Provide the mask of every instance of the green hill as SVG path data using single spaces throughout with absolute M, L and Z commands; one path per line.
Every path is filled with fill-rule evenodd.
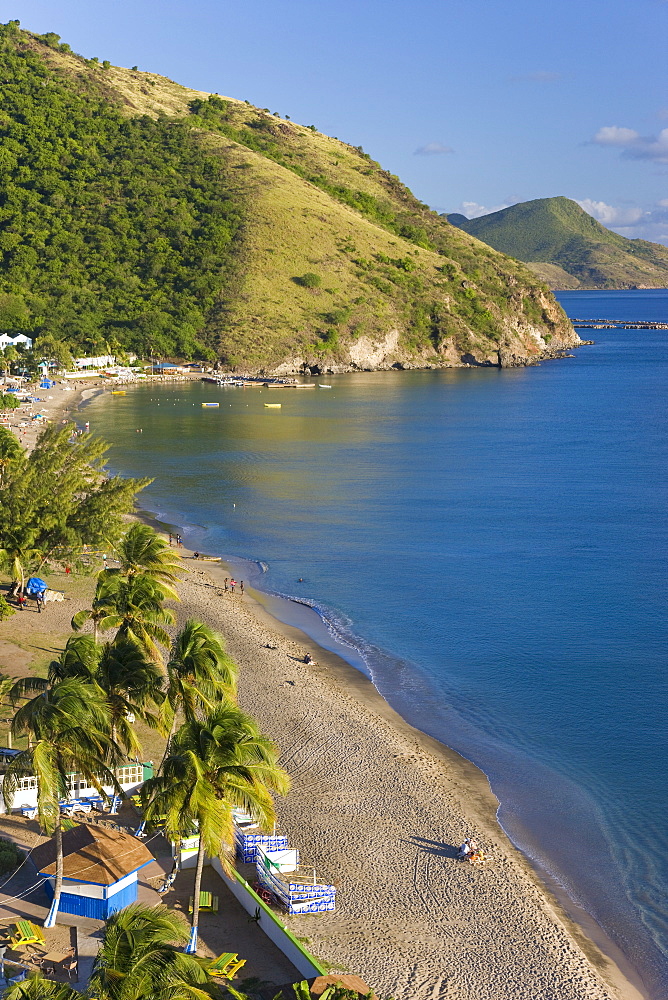
M 228 367 L 276 371 L 514 363 L 525 363 L 579 340 L 546 286 L 523 265 L 484 246 L 420 203 L 409 190 L 361 150 L 239 100 L 192 91 L 160 76 L 77 56 L 54 34 L 32 35 L 13 22 L 0 28 L 0 329 L 64 338 L 75 351 L 133 350 L 141 354 L 218 357 Z
M 637 239 L 630 240 L 607 229 L 587 213 L 575 202 L 564 197 L 556 197 L 525 202 L 479 218 L 469 220 L 460 215 L 448 215 L 449 221 L 488 245 L 528 264 L 536 274 L 554 288 L 601 288 L 668 287 L 668 247 Z

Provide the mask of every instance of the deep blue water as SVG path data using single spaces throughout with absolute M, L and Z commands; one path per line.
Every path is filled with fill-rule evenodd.
M 186 529 L 186 541 L 197 548 L 265 563 L 265 574 L 242 562 L 245 574 L 265 589 L 314 601 L 338 636 L 352 643 L 350 660 L 370 673 L 379 689 L 406 718 L 482 766 L 501 802 L 500 818 L 511 837 L 597 919 L 642 975 L 655 999 L 668 994 L 667 915 L 663 888 L 668 880 L 668 792 L 665 737 L 668 697 L 666 667 L 667 331 L 583 331 L 598 341 L 570 358 L 527 369 L 359 374 L 327 378 L 332 390 L 221 389 L 210 386 L 142 387 L 124 397 L 103 397 L 86 410 L 93 429 L 112 442 L 111 465 L 131 474 L 157 476 L 142 497 L 143 505 Z M 572 317 L 668 320 L 668 291 L 560 293 L 559 299 Z M 200 401 L 216 399 L 221 408 L 203 411 Z M 281 410 L 265 409 L 266 400 L 283 403 Z

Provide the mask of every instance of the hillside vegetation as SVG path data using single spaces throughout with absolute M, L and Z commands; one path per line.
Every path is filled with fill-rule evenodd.
M 521 203 L 495 213 L 469 220 L 465 216 L 452 214 L 447 217 L 450 222 L 492 247 L 525 262 L 552 288 L 601 288 L 668 287 L 668 247 L 637 239 L 631 240 L 609 230 L 587 213 L 575 202 L 563 197 L 555 197 Z
M 120 68 L 76 55 L 53 34 L 34 36 L 12 22 L 0 28 L 0 164 L 0 329 L 62 338 L 76 351 L 131 349 L 143 354 L 216 357 L 229 367 L 277 370 L 368 368 L 417 365 L 522 363 L 579 341 L 546 286 L 524 266 L 479 243 L 419 202 L 402 183 L 359 149 L 241 101 L 190 90 L 155 74 Z

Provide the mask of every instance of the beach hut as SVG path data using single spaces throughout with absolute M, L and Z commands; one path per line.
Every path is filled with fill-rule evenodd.
M 137 900 L 138 871 L 153 861 L 153 856 L 141 841 L 129 834 L 90 824 L 77 826 L 63 832 L 63 885 L 59 911 L 77 916 L 105 920 L 113 913 Z M 45 878 L 44 886 L 49 898 L 53 899 L 56 862 L 56 846 L 53 838 L 33 850 L 31 857 L 41 878 Z

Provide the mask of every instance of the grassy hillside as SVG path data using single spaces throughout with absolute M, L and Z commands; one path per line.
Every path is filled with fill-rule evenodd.
M 479 243 L 419 202 L 404 185 L 361 150 L 243 102 L 190 90 L 155 74 L 120 68 L 76 55 L 54 35 L 34 36 L 12 22 L 0 28 L 0 162 L 0 327 L 65 338 L 76 351 L 126 347 L 142 353 L 218 356 L 228 366 L 276 369 L 370 367 L 409 364 L 499 363 L 499 357 L 530 360 L 546 350 L 578 342 L 569 323 L 545 286 L 526 267 Z
M 668 248 L 641 240 L 629 240 L 607 229 L 574 202 L 562 196 L 525 202 L 471 221 L 460 215 L 449 215 L 449 221 L 496 249 L 531 265 L 533 270 L 554 288 L 580 287 L 621 288 L 639 286 L 668 287 Z

